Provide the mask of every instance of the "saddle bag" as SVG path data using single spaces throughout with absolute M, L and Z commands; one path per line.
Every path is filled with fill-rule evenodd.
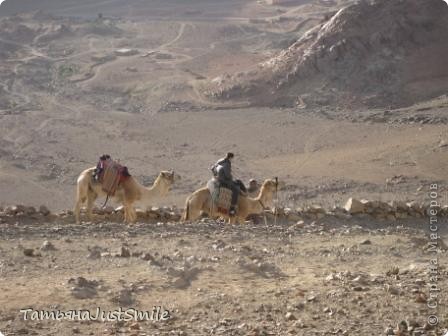
M 117 162 L 112 160 L 109 156 L 102 156 L 97 166 L 97 175 L 98 180 L 102 187 L 102 190 L 110 196 L 114 196 L 117 189 L 120 183 L 126 178 L 130 176 L 127 167 L 123 166 Z

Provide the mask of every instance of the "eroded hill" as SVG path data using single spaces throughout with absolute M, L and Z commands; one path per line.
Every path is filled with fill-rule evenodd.
M 255 105 L 288 105 L 305 104 L 309 106 L 336 103 L 342 106 L 352 106 L 361 105 L 371 107 L 404 106 L 439 96 L 448 90 L 446 59 L 448 48 L 446 29 L 448 25 L 448 7 L 443 1 L 433 0 L 424 2 L 415 0 L 395 1 L 380 0 L 372 2 L 361 2 L 339 10 L 332 17 L 310 30 L 289 47 L 270 59 L 259 64 L 248 71 L 215 78 L 205 91 L 207 95 L 219 99 L 237 99 L 246 100 Z

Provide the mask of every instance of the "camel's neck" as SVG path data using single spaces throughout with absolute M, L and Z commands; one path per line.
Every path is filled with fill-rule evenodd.
M 260 204 L 260 200 L 264 205 L 271 204 L 272 200 L 273 200 L 274 194 L 272 191 L 268 191 L 264 189 L 262 190 L 261 190 L 259 195 L 258 195 L 256 199 Z
M 145 187 L 140 185 L 141 201 L 142 203 L 146 203 L 150 202 L 154 200 L 154 198 L 161 197 L 165 196 L 168 192 L 169 191 L 169 187 L 159 176 L 151 187 Z
M 268 191 L 264 189 L 262 189 L 259 195 L 255 198 L 248 198 L 251 213 L 260 213 L 264 211 L 266 207 L 270 206 L 272 202 L 274 194 L 273 192 Z

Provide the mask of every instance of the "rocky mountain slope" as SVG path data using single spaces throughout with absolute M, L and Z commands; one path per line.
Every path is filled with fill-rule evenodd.
M 211 81 L 212 88 L 205 90 L 207 95 L 220 99 L 237 99 L 246 100 L 255 105 L 327 105 L 334 103 L 344 106 L 354 106 L 359 105 L 371 107 L 404 106 L 441 95 L 448 89 L 448 69 L 444 64 L 448 50 L 448 39 L 446 33 L 448 22 L 448 6 L 442 1 L 437 0 L 425 1 L 409 0 L 395 1 L 379 0 L 371 2 L 364 1 L 339 10 L 330 18 L 309 31 L 287 49 L 246 72 L 218 77 Z

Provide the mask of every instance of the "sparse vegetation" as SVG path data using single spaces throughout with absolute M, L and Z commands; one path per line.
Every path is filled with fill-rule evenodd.
M 78 73 L 79 69 L 79 66 L 75 64 L 71 63 L 65 63 L 58 66 L 57 71 L 58 77 L 62 79 L 66 79 Z

